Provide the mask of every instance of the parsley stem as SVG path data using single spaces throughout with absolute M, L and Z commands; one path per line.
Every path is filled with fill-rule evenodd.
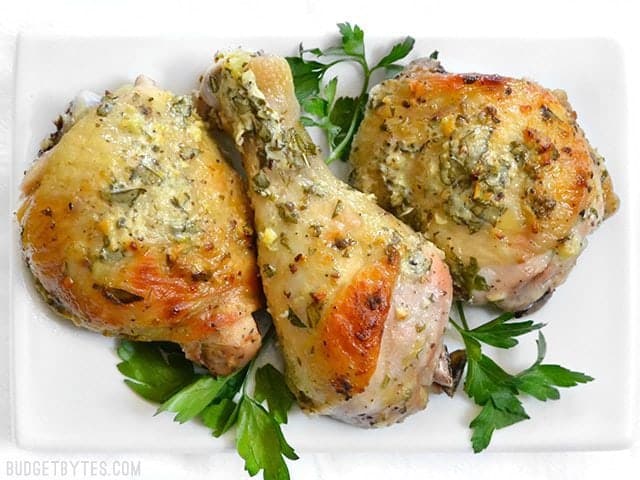
M 324 69 L 325 67 L 325 73 L 330 68 L 340 63 L 343 63 L 345 60 L 341 58 L 332 62 L 325 64 Z M 323 75 L 324 77 L 324 74 Z
M 452 318 L 449 318 L 449 323 L 453 325 L 458 332 L 459 333 L 462 335 L 463 327 L 462 327 L 455 322 Z
M 255 356 L 249 363 L 246 368 L 247 369 L 244 376 L 242 383 L 240 392 L 241 394 L 241 398 L 243 398 L 248 395 L 246 391 L 246 388 L 249 378 L 251 378 L 255 364 L 255 360 L 256 360 L 258 356 Z
M 363 84 L 347 133 L 342 140 L 330 154 L 326 161 L 327 165 L 331 163 L 342 156 L 342 153 L 346 148 L 350 142 L 355 132 L 359 115 L 363 108 L 363 101 L 366 97 L 369 85 L 370 77 L 373 70 L 369 70 L 365 59 L 362 56 L 362 60 L 358 62 L 361 66 L 363 70 L 364 76 Z
M 246 391 L 246 387 L 249 379 L 253 378 L 256 367 L 256 362 L 264 351 L 264 347 L 269 343 L 274 336 L 274 331 L 275 329 L 272 322 L 262 337 L 262 346 L 254 358 L 248 363 L 246 367 L 246 371 L 241 388 L 241 392 L 242 396 L 250 396 Z
M 456 308 L 460 319 L 465 330 L 470 330 L 470 329 L 467 322 L 462 303 L 461 301 L 456 301 Z

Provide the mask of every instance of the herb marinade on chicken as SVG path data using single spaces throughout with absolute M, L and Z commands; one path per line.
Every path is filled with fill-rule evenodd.
M 364 195 L 334 177 L 301 124 L 290 68 L 284 58 L 237 51 L 218 55 L 216 63 L 203 79 L 200 98 L 211 107 L 211 116 L 233 138 L 240 149 L 249 182 L 258 240 L 258 256 L 267 303 L 274 322 L 284 360 L 287 381 L 303 409 L 364 427 L 392 424 L 425 407 L 432 382 L 452 386 L 442 340 L 451 303 L 452 292 L 451 279 L 441 251 Z
M 478 304 L 492 303 L 505 310 L 523 311 L 547 296 L 564 281 L 586 244 L 586 236 L 617 209 L 617 200 L 602 157 L 589 145 L 564 92 L 548 90 L 531 81 L 481 74 L 449 74 L 432 58 L 413 61 L 398 77 L 383 82 L 372 89 L 363 121 L 353 144 L 350 160 L 354 168 L 351 179 L 355 188 L 374 194 L 381 205 L 424 234 L 444 251 L 452 274 L 457 297 Z
M 188 96 L 176 96 L 141 76 L 135 83 L 101 97 L 82 95 L 58 122 L 59 129 L 43 146 L 43 152 L 26 174 L 22 185 L 23 199 L 18 214 L 24 256 L 47 301 L 76 324 L 108 335 L 116 335 L 143 341 L 160 340 L 180 343 L 188 358 L 207 367 L 213 374 L 228 374 L 246 364 L 256 354 L 262 341 L 251 313 L 262 306 L 249 205 L 240 177 L 223 159 Z

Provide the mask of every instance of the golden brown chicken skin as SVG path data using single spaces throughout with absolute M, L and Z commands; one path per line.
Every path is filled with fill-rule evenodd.
M 423 233 L 445 251 L 458 297 L 480 304 L 492 302 L 505 310 L 524 310 L 563 282 L 586 244 L 585 237 L 617 209 L 617 200 L 602 158 L 588 143 L 564 92 L 548 90 L 533 82 L 494 75 L 446 73 L 437 61 L 425 59 L 414 62 L 396 78 L 383 82 L 372 90 L 365 117 L 355 140 L 351 158 L 354 169 L 352 180 L 356 188 L 375 194 L 380 204 Z
M 99 105 L 86 108 L 65 122 L 49 141 L 56 144 L 41 155 L 25 177 L 22 186 L 23 200 L 18 212 L 24 256 L 47 301 L 76 324 L 107 335 L 119 335 L 143 341 L 163 340 L 179 343 L 189 358 L 204 365 L 215 374 L 227 374 L 246 364 L 260 348 L 260 336 L 251 313 L 262 307 L 249 207 L 240 176 L 226 164 L 187 97 L 179 97 L 160 89 L 142 76 L 135 84 L 104 95 Z

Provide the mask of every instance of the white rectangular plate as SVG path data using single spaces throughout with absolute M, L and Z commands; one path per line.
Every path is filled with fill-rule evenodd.
M 549 346 L 546 361 L 589 373 L 597 379 L 593 383 L 562 391 L 561 401 L 541 403 L 527 398 L 524 405 L 532 419 L 496 433 L 490 449 L 496 451 L 603 449 L 623 448 L 631 442 L 631 338 L 632 334 L 630 244 L 632 223 L 628 184 L 629 169 L 625 149 L 626 104 L 621 53 L 615 43 L 600 39 L 560 40 L 530 40 L 425 38 L 417 40 L 414 56 L 439 50 L 444 67 L 454 72 L 473 71 L 531 78 L 550 88 L 565 88 L 590 141 L 604 154 L 621 202 L 621 209 L 590 238 L 590 243 L 566 283 L 533 319 L 549 324 L 544 330 Z M 233 437 L 214 439 L 198 422 L 176 425 L 168 413 L 153 417 L 155 407 L 138 397 L 124 385 L 118 371 L 114 340 L 79 329 L 52 314 L 37 296 L 21 260 L 16 225 L 13 225 L 12 285 L 14 425 L 18 444 L 32 448 L 83 450 L 133 450 L 202 453 L 232 449 Z M 209 66 L 215 50 L 241 46 L 287 55 L 293 54 L 300 39 L 163 37 L 151 38 L 97 38 L 22 36 L 19 41 L 16 92 L 15 143 L 12 179 L 12 209 L 18 205 L 18 187 L 22 174 L 35 157 L 40 140 L 52 130 L 51 122 L 80 89 L 111 90 L 143 73 L 157 80 L 161 86 L 183 93 L 194 87 L 199 74 Z M 365 431 L 324 418 L 312 418 L 294 410 L 284 434 L 298 451 L 470 451 L 468 423 L 478 410 L 461 391 L 454 399 L 433 394 L 428 409 L 391 428 Z M 496 353 L 498 361 L 511 368 L 525 368 L 535 357 L 535 336 L 527 336 L 514 351 Z M 377 39 L 369 40 L 373 57 L 396 39 Z M 327 45 L 329 38 L 307 38 L 305 46 Z M 344 85 L 353 90 L 353 79 Z

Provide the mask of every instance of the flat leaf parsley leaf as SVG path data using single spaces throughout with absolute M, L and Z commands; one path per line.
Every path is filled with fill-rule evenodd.
M 541 401 L 546 401 L 547 399 L 556 400 L 560 398 L 560 393 L 556 387 L 572 387 L 582 383 L 587 383 L 593 380 L 592 377 L 583 373 L 569 370 L 559 365 L 549 364 L 541 364 L 546 352 L 546 342 L 544 336 L 540 333 L 537 343 L 538 347 L 538 356 L 535 363 L 530 367 L 517 375 L 517 388 L 521 391 L 528 394 Z
M 118 370 L 127 377 L 124 381 L 130 388 L 143 397 L 148 400 L 160 403 L 165 401 L 176 392 L 190 383 L 196 378 L 192 363 L 186 359 L 177 345 L 164 342 L 148 343 L 121 340 L 117 352 L 122 362 L 117 365 Z
M 160 406 L 156 413 L 167 411 L 176 413 L 174 420 L 180 423 L 184 423 L 192 419 L 198 415 L 215 400 L 220 400 L 227 397 L 222 394 L 226 385 L 236 376 L 240 376 L 244 377 L 244 369 L 239 372 L 226 377 L 219 377 L 215 378 L 209 375 L 204 375 L 200 377 L 194 382 L 176 393 L 169 399 Z M 234 397 L 237 390 L 233 392 Z
M 344 160 L 348 158 L 353 138 L 363 117 L 372 74 L 381 69 L 394 74 L 404 67 L 394 62 L 402 60 L 412 51 L 415 42 L 413 38 L 408 36 L 394 46 L 375 64 L 371 66 L 367 61 L 364 38 L 364 31 L 358 26 L 345 22 L 337 25 L 342 39 L 340 44 L 323 50 L 318 48 L 306 49 L 300 44 L 298 56 L 287 58 L 293 77 L 296 95 L 305 113 L 302 118 L 303 125 L 318 127 L 326 134 L 330 150 L 327 164 L 339 158 Z M 353 62 L 361 68 L 363 80 L 360 92 L 357 97 L 337 96 L 338 78 L 334 77 L 323 86 L 324 77 L 331 68 L 343 62 Z M 327 62 L 318 61 L 322 59 Z
M 286 385 L 284 377 L 282 373 L 270 364 L 267 364 L 256 371 L 254 396 L 257 402 L 262 402 L 266 400 L 269 410 L 277 422 L 286 424 L 288 420 L 287 414 L 296 399 Z
M 545 324 L 535 324 L 529 320 L 512 322 L 516 314 L 509 312 L 505 312 L 489 322 L 467 331 L 466 335 L 475 339 L 480 342 L 500 348 L 510 348 L 517 345 L 518 341 L 515 337 L 523 335 L 542 328 Z
M 237 411 L 238 405 L 232 399 L 226 398 L 222 398 L 217 402 L 210 405 L 202 411 L 202 419 L 204 424 L 212 430 L 213 436 L 218 437 L 220 436 L 230 429 L 235 424 L 237 417 Z
M 289 479 L 289 473 L 283 456 L 293 460 L 299 459 L 293 449 L 285 440 L 278 423 L 255 399 L 245 395 L 241 400 L 238 417 L 237 450 L 241 457 L 245 459 L 245 468 L 252 477 L 263 469 L 263 479 L 268 480 L 282 480 Z
M 546 353 L 546 342 L 542 332 L 538 332 L 537 345 L 538 349 L 536 361 L 528 368 L 514 375 L 510 374 L 482 352 L 481 342 L 500 348 L 511 348 L 519 342 L 514 338 L 540 329 L 545 325 L 527 321 L 510 322 L 515 316 L 510 313 L 504 313 L 493 320 L 473 329 L 469 328 L 461 302 L 456 302 L 460 324 L 450 319 L 452 324 L 462 337 L 467 352 L 467 370 L 464 386 L 465 393 L 477 404 L 482 407 L 479 413 L 470 423 L 470 427 L 473 431 L 471 439 L 473 451 L 477 453 L 487 448 L 495 430 L 501 429 L 529 418 L 519 398 L 520 394 L 527 394 L 541 401 L 560 399 L 560 395 L 557 387 L 571 387 L 594 380 L 584 373 L 571 371 L 559 365 L 542 364 Z

